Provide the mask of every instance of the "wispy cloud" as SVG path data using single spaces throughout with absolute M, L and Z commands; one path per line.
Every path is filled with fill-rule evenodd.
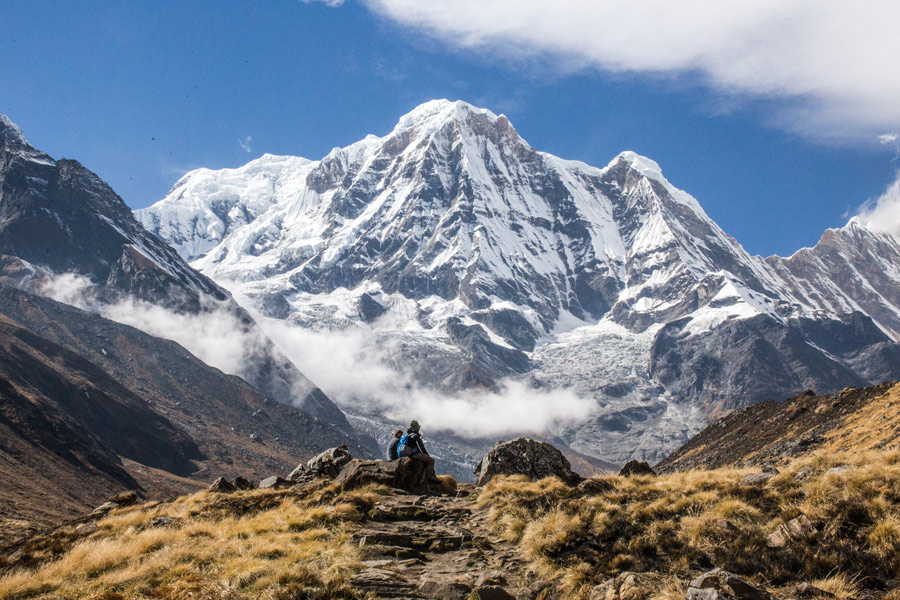
M 733 0 L 728 2 L 651 0 L 624 1 L 560 0 L 551 3 L 544 0 L 364 0 L 366 5 L 379 14 L 460 47 L 491 51 L 495 57 L 548 57 L 570 68 L 594 67 L 611 72 L 655 74 L 699 74 L 707 84 L 724 93 L 789 100 L 775 119 L 783 126 L 813 136 L 869 139 L 900 127 L 900 78 L 894 76 L 894 60 L 900 53 L 900 37 L 896 33 L 896 23 L 900 22 L 900 3 L 890 0 L 874 0 L 863 6 L 841 0 Z M 343 2 L 331 0 L 325 3 L 336 7 Z
M 887 145 L 894 144 L 900 136 L 896 133 L 887 133 L 876 136 L 880 144 Z
M 249 135 L 243 140 L 238 139 L 238 143 L 242 149 L 248 153 L 251 153 L 252 151 L 251 145 L 252 137 Z
M 863 204 L 858 210 L 853 220 L 872 230 L 900 235 L 900 174 L 897 179 L 890 185 L 882 195 Z

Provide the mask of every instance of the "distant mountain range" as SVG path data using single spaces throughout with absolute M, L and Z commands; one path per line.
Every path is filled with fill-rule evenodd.
M 826 231 L 819 243 L 788 258 L 752 256 L 710 219 L 693 197 L 670 184 L 654 161 L 625 151 L 601 169 L 539 152 L 522 139 L 506 118 L 465 103 L 439 100 L 426 103 L 409 113 L 384 137 L 371 136 L 316 161 L 268 154 L 237 169 L 191 171 L 159 203 L 135 213 L 139 222 L 175 249 L 183 259 L 266 317 L 304 328 L 364 332 L 366 348 L 420 387 L 449 394 L 472 388 L 499 390 L 509 380 L 524 381 L 537 390 L 566 388 L 593 402 L 588 415 L 546 433 L 584 454 L 618 462 L 634 457 L 657 462 L 723 412 L 770 398 L 781 399 L 808 388 L 824 392 L 900 378 L 900 239 L 856 224 Z M 382 428 L 386 422 L 365 398 L 334 396 L 355 424 Z M 467 461 L 464 442 L 455 456 Z

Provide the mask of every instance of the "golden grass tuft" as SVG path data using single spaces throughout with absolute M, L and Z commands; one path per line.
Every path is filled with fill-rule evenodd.
M 612 489 L 584 497 L 555 478 L 535 482 L 523 477 L 497 477 L 480 494 L 478 504 L 487 509 L 494 528 L 507 540 L 516 542 L 536 573 L 556 580 L 577 598 L 588 588 L 627 571 L 667 573 L 672 579 L 647 591 L 647 598 L 683 596 L 683 582 L 717 565 L 764 585 L 782 585 L 799 580 L 821 580 L 848 598 L 859 582 L 840 573 L 859 573 L 874 580 L 890 580 L 900 575 L 900 451 L 890 450 L 809 456 L 785 467 L 780 474 L 764 484 L 742 485 L 743 477 L 755 469 L 725 469 L 683 472 L 657 477 L 605 477 Z M 769 546 L 768 537 L 801 514 L 817 529 L 814 535 L 793 535 L 783 547 Z M 845 465 L 850 468 L 837 474 L 826 474 L 829 468 Z
M 114 598 L 113 592 L 128 597 L 237 599 L 252 598 L 331 598 L 352 597 L 347 578 L 358 566 L 358 549 L 349 532 L 349 526 L 360 518 L 360 511 L 373 503 L 384 489 L 372 487 L 341 494 L 327 488 L 304 491 L 256 491 L 225 495 L 202 492 L 163 504 L 119 510 L 99 522 L 100 531 L 72 546 L 62 557 L 29 570 L 23 570 L 0 576 L 0 598 L 81 597 Z M 152 527 L 151 518 L 165 515 L 176 520 L 168 527 Z

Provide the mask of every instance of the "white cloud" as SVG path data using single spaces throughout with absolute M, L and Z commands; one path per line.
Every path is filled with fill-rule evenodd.
M 868 201 L 861 206 L 853 220 L 872 230 L 900 235 L 900 175 L 878 199 Z
M 253 139 L 249 135 L 243 140 L 238 139 L 238 143 L 242 149 L 249 153 L 251 152 L 251 140 Z
M 552 2 L 543 0 L 365 0 L 368 7 L 392 20 L 442 38 L 453 45 L 517 57 L 551 55 L 578 67 L 591 66 L 610 71 L 658 74 L 698 73 L 712 86 L 727 93 L 788 99 L 790 105 L 777 118 L 782 125 L 811 135 L 835 137 L 862 136 L 869 139 L 900 126 L 900 82 L 894 62 L 900 53 L 900 38 L 895 29 L 900 20 L 900 2 L 881 0 L 857 3 L 840 0 L 732 0 L 725 2 L 700 0 L 559 0 Z
M 888 133 L 877 136 L 879 143 L 886 145 L 890 145 L 896 142 L 900 136 L 896 133 Z
M 559 430 L 564 424 L 586 420 L 596 408 L 595 402 L 566 390 L 535 390 L 518 381 L 503 381 L 500 393 L 478 390 L 447 394 L 417 385 L 411 375 L 390 364 L 391 345 L 375 338 L 373 331 L 363 328 L 338 331 L 314 331 L 255 315 L 259 328 L 247 329 L 234 314 L 210 300 L 199 314 L 179 314 L 149 303 L 128 298 L 112 305 L 95 301 L 90 280 L 77 274 L 62 274 L 48 278 L 38 291 L 43 295 L 140 329 L 151 335 L 177 342 L 205 363 L 228 373 L 246 378 L 254 369 L 253 357 L 264 354 L 267 335 L 294 364 L 340 406 L 375 411 L 402 424 L 415 416 L 430 431 L 450 430 L 461 436 L 483 437 L 510 434 L 543 434 Z M 297 390 L 296 398 L 305 397 L 309 390 Z
M 315 331 L 292 326 L 280 321 L 256 316 L 257 320 L 269 336 L 297 367 L 307 375 L 341 407 L 377 412 L 402 424 L 415 417 L 430 431 L 448 430 L 462 436 L 479 437 L 492 437 L 510 434 L 544 434 L 558 431 L 567 424 L 586 420 L 597 408 L 594 400 L 581 397 L 569 390 L 538 390 L 518 381 L 501 381 L 500 391 L 470 390 L 453 393 L 444 393 L 418 385 L 411 374 L 404 372 L 391 362 L 392 347 L 372 331 L 364 328 L 335 331 Z
M 211 300 L 199 314 L 179 314 L 157 305 L 132 299 L 126 299 L 114 304 L 101 303 L 95 300 L 92 293 L 93 285 L 88 278 L 76 274 L 68 273 L 51 277 L 44 282 L 39 292 L 53 299 L 100 315 L 108 319 L 134 327 L 154 336 L 177 342 L 205 363 L 227 373 L 245 377 L 254 365 L 249 363 L 250 357 L 263 354 L 266 342 L 260 330 L 246 328 L 236 315 L 220 307 Z

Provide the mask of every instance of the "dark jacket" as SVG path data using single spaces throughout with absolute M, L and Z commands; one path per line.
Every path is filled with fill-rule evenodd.
M 400 439 L 396 437 L 392 437 L 387 450 L 387 461 L 396 460 L 399 458 L 397 450 Z
M 427 455 L 428 453 L 424 445 L 424 441 L 419 433 L 408 429 L 407 434 L 407 445 L 410 450 L 406 454 L 413 454 L 420 452 Z

